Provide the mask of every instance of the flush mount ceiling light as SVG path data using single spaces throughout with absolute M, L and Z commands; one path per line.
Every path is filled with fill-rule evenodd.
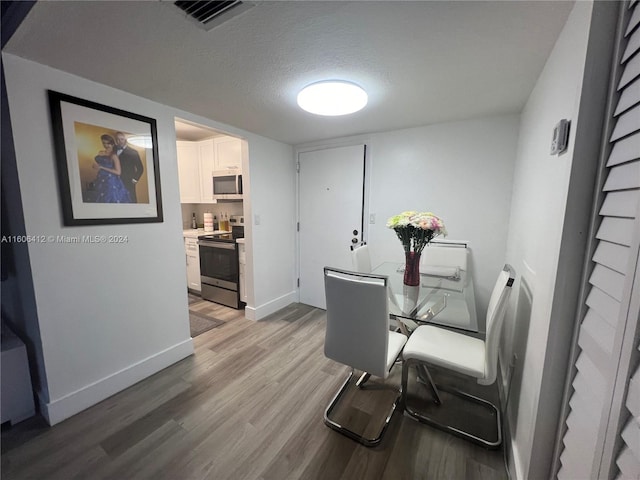
M 367 93 L 360 87 L 353 83 L 345 81 L 333 81 L 323 81 L 314 83 L 301 90 L 297 97 L 297 103 L 304 110 L 314 114 L 326 116 L 336 116 L 350 114 L 358 111 L 366 106 L 368 99 Z

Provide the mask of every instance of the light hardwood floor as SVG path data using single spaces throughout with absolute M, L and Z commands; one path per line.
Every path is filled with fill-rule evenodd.
M 348 373 L 348 368 L 325 358 L 323 354 L 325 312 L 305 305 L 293 304 L 263 321 L 255 322 L 244 319 L 241 312 L 219 306 L 213 314 L 227 323 L 195 338 L 195 354 L 87 410 L 51 428 L 42 426 L 41 420 L 29 420 L 2 432 L 2 479 L 11 479 L 258 479 L 262 480 L 303 479 L 501 479 L 506 477 L 501 450 L 490 451 L 436 430 L 396 412 L 381 445 L 368 449 L 326 427 L 322 419 L 324 409 Z M 340 419 L 366 427 L 388 409 L 391 389 L 399 387 L 400 369 L 398 364 L 385 384 L 375 379 L 367 389 L 351 388 L 347 407 L 335 413 Z

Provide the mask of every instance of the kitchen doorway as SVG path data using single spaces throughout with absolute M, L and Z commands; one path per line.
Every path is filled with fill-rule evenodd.
M 187 269 L 186 288 L 189 293 L 208 301 L 242 310 L 248 299 L 245 274 L 246 258 L 244 219 L 245 198 L 242 190 L 243 178 L 247 179 L 248 147 L 245 139 L 202 125 L 176 118 L 175 123 L 177 163 L 183 231 Z M 233 185 L 236 190 L 233 194 L 223 189 L 227 185 L 219 179 L 234 178 Z M 212 248 L 213 243 L 225 248 Z

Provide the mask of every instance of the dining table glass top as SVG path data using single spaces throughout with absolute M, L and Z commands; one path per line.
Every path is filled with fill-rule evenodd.
M 404 272 L 404 263 L 386 262 L 373 269 L 371 274 L 388 276 L 390 315 L 394 317 L 410 330 L 414 328 L 419 324 L 436 324 L 474 332 L 478 332 L 474 290 L 471 278 L 467 271 L 458 268 L 421 266 L 420 281 L 419 286 L 408 286 L 403 284 Z

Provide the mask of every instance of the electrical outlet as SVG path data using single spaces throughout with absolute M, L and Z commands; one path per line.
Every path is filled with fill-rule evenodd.
M 369 223 L 371 224 L 375 224 L 376 222 L 376 215 L 377 214 L 374 213 L 370 214 Z
M 254 225 L 258 226 L 259 224 L 260 226 L 260 215 L 256 214 L 254 216 Z

